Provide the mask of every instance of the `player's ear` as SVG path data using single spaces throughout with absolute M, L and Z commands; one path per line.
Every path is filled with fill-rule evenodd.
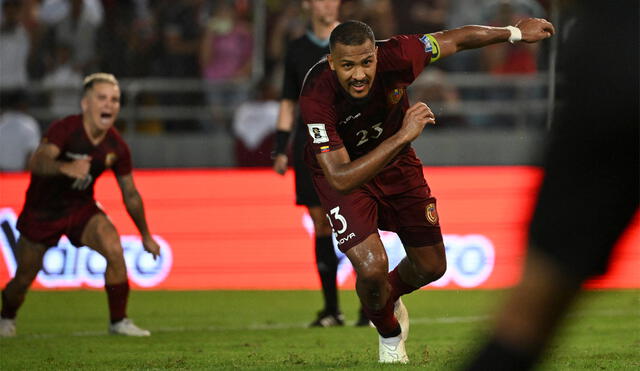
M 87 110 L 88 108 L 88 103 L 86 95 L 82 97 L 80 104 L 81 104 L 81 108 L 83 112 Z
M 334 65 L 334 61 L 332 55 L 330 54 L 327 55 L 327 60 L 331 69 L 331 70 L 335 71 Z

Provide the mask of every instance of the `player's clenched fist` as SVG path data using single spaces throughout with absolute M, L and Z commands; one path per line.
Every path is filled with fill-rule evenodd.
M 413 105 L 406 111 L 400 132 L 405 135 L 405 138 L 409 143 L 419 136 L 426 124 L 435 124 L 435 116 L 429 107 L 424 102 L 418 102 Z
M 516 24 L 516 27 L 519 28 L 522 34 L 522 38 L 521 41 L 529 43 L 535 42 L 551 37 L 555 32 L 554 26 L 549 22 L 543 19 L 537 18 L 530 18 L 528 19 L 524 19 L 520 21 Z
M 84 158 L 82 159 L 77 159 L 70 162 L 63 163 L 60 167 L 60 172 L 67 176 L 77 179 L 85 179 L 89 173 L 90 168 L 91 164 L 91 158 Z

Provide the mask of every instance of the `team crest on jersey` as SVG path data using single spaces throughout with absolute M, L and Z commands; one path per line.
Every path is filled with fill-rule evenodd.
M 398 103 L 402 98 L 404 94 L 404 90 L 405 89 L 401 88 L 399 89 L 395 89 L 388 94 L 387 98 L 389 105 L 394 105 Z
M 430 203 L 426 206 L 425 211 L 426 218 L 432 225 L 436 225 L 438 222 L 438 216 L 436 207 L 435 203 Z
M 111 152 L 107 154 L 105 158 L 105 166 L 106 168 L 110 168 L 115 162 L 117 158 L 117 156 L 115 153 Z
M 321 143 L 325 143 L 329 142 L 329 138 L 326 131 L 325 124 L 319 123 L 312 124 L 307 124 L 310 136 L 313 138 L 313 144 Z

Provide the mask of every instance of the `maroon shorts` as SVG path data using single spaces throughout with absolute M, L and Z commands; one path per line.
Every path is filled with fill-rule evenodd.
M 328 216 L 338 243 L 339 249 L 343 252 L 360 243 L 379 229 L 396 232 L 405 247 L 421 247 L 443 242 L 435 198 L 431 197 L 429 188 L 424 178 L 421 162 L 417 158 L 412 150 L 403 154 L 371 180 L 347 195 L 342 194 L 334 189 L 322 175 L 314 175 L 313 180 L 322 205 Z
M 75 207 L 67 214 L 61 217 L 52 218 L 43 216 L 42 212 L 27 209 L 23 210 L 18 219 L 17 224 L 17 228 L 24 237 L 33 242 L 43 244 L 47 247 L 56 246 L 61 236 L 66 235 L 74 246 L 79 247 L 83 246 L 81 239 L 86 225 L 93 215 L 104 212 L 94 201 L 80 206 Z

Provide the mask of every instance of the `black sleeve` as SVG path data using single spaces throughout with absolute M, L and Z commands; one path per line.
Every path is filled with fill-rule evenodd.
M 300 90 L 300 84 L 297 80 L 297 74 L 296 72 L 297 64 L 294 56 L 295 54 L 293 43 L 289 43 L 287 46 L 285 59 L 284 72 L 283 84 L 282 88 L 281 99 L 288 99 L 292 100 L 297 101 L 299 96 Z

